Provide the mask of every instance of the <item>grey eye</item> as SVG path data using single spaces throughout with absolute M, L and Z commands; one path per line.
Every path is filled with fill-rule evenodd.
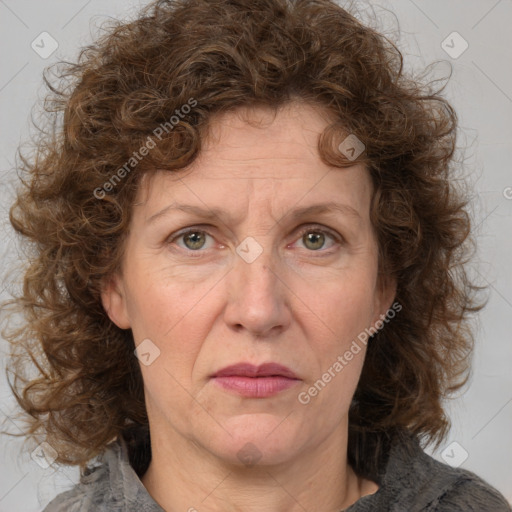
M 199 231 L 193 231 L 181 235 L 185 245 L 188 249 L 195 250 L 201 249 L 205 245 L 206 239 L 206 233 Z
M 302 239 L 305 245 L 308 249 L 315 250 L 321 249 L 325 243 L 325 236 L 322 232 L 311 231 L 303 235 Z

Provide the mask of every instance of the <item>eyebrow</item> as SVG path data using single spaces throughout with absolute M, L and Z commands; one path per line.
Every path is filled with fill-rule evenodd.
M 355 218 L 358 220 L 362 220 L 361 216 L 358 211 L 351 206 L 334 202 L 326 202 L 328 203 L 315 204 L 308 206 L 295 209 L 290 213 L 284 215 L 283 218 L 288 217 L 292 219 L 298 219 L 312 215 L 327 214 L 334 214 L 338 213 Z M 220 208 L 212 207 L 208 207 L 204 208 L 199 206 L 185 204 L 173 203 L 163 209 L 152 215 L 146 220 L 146 224 L 153 223 L 158 219 L 174 211 L 180 211 L 193 214 L 206 220 L 218 218 L 228 220 L 232 219 L 228 212 Z

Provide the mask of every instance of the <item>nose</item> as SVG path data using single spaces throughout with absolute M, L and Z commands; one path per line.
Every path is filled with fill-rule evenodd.
M 284 331 L 290 325 L 291 319 L 290 305 L 289 301 L 290 293 L 279 270 L 279 266 L 270 253 L 264 250 L 255 260 L 249 263 L 237 255 L 233 267 L 227 276 L 227 303 L 224 315 L 225 322 L 230 328 L 239 332 L 246 330 L 254 336 L 263 337 L 271 337 Z

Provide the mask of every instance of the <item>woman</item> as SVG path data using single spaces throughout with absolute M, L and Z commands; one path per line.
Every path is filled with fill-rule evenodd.
M 440 401 L 465 383 L 472 340 L 467 316 L 480 308 L 464 269 L 469 229 L 464 196 L 452 185 L 450 168 L 455 143 L 456 113 L 438 93 L 402 75 L 401 53 L 388 41 L 329 0 L 213 0 L 156 1 L 131 23 L 119 24 L 82 54 L 78 63 L 62 69 L 64 81 L 50 106 L 62 121 L 32 161 L 24 160 L 28 176 L 11 211 L 12 226 L 32 243 L 36 253 L 25 275 L 23 294 L 16 303 L 24 310 L 26 324 L 8 336 L 13 346 L 13 392 L 32 421 L 28 436 L 44 432 L 41 455 L 82 468 L 82 483 L 51 501 L 45 511 L 226 511 L 511 510 L 502 496 L 475 474 L 437 462 L 422 451 L 419 440 L 440 444 L 450 427 Z M 23 378 L 31 354 L 40 374 Z

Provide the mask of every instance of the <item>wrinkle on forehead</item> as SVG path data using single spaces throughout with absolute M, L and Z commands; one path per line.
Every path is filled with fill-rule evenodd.
M 214 181 L 247 179 L 246 190 L 249 195 L 257 183 L 268 179 L 266 186 L 278 190 L 284 186 L 283 180 L 303 181 L 306 186 L 310 176 L 305 176 L 303 170 L 305 165 L 315 169 L 321 166 L 327 174 L 329 168 L 321 161 L 318 151 L 318 140 L 326 126 L 333 121 L 333 113 L 317 105 L 294 101 L 275 109 L 268 106 L 248 106 L 225 112 L 214 113 L 210 118 L 208 127 L 203 133 L 203 139 L 200 153 L 190 165 L 178 171 L 163 171 L 167 183 L 175 182 L 179 186 L 186 184 L 188 178 L 192 176 L 194 180 L 211 180 L 211 186 L 226 186 L 226 181 Z M 141 199 L 136 201 L 137 206 L 146 203 L 149 197 L 151 180 L 145 174 L 141 181 Z M 312 180 L 315 173 L 312 168 Z M 302 173 L 296 171 L 302 168 Z

